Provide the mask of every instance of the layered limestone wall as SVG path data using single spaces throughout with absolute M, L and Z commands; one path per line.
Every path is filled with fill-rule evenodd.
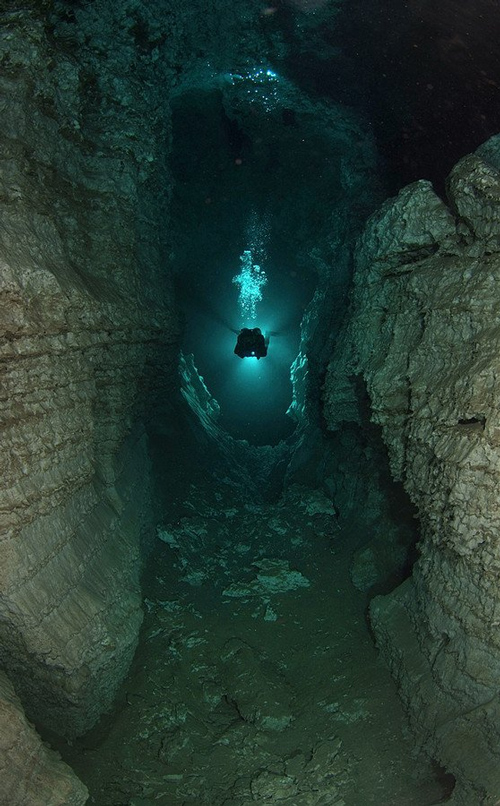
M 133 655 L 142 616 L 139 583 L 141 543 L 152 532 L 154 516 L 144 422 L 153 397 L 174 374 L 177 333 L 159 235 L 162 223 L 153 215 L 156 183 L 163 173 L 161 164 L 152 168 L 155 118 L 138 115 L 132 79 L 120 88 L 128 102 L 121 101 L 121 115 L 97 88 L 97 78 L 89 73 L 89 61 L 50 42 L 55 30 L 28 9 L 3 14 L 1 48 L 2 155 L 0 162 L 0 295 L 2 435 L 0 661 L 10 677 L 30 719 L 71 737 L 91 726 L 110 703 Z
M 451 802 L 465 806 L 499 802 L 500 780 L 498 758 L 500 714 L 498 683 L 500 676 L 500 509 L 498 503 L 500 463 L 500 141 L 495 139 L 458 163 L 448 180 L 448 203 L 437 197 L 429 183 L 422 181 L 405 188 L 370 219 L 357 248 L 352 315 L 336 345 L 325 382 L 325 417 L 332 431 L 360 419 L 359 385 L 362 378 L 368 392 L 373 420 L 381 426 L 394 478 L 402 480 L 418 511 L 421 527 L 420 555 L 411 578 L 389 595 L 373 600 L 371 616 L 378 643 L 397 680 L 421 746 L 458 778 Z
M 168 210 L 172 184 L 168 164 L 171 133 L 169 98 L 185 70 L 201 76 L 254 61 L 266 50 L 267 32 L 260 30 L 260 6 L 213 0 L 200 15 L 191 5 L 161 0 L 153 5 L 132 0 L 97 0 L 91 4 L 6 0 L 0 13 L 0 235 L 1 435 L 0 659 L 31 721 L 69 737 L 85 732 L 110 704 L 134 654 L 141 617 L 139 579 L 142 546 L 156 524 L 145 425 L 177 382 L 176 354 L 179 333 L 169 275 L 170 252 Z M 9 792 L 9 806 L 24 802 L 22 791 L 10 788 L 23 776 L 11 764 L 3 747 L 0 791 Z M 75 785 L 74 803 L 81 802 L 83 789 Z M 271 50 L 280 38 L 274 35 L 267 40 Z
M 82 806 L 87 802 L 88 790 L 76 777 L 68 766 L 51 750 L 40 742 L 40 738 L 24 716 L 22 706 L 5 674 L 0 671 L 0 779 L 2 783 L 0 802 L 4 806 L 15 804 L 22 806 Z

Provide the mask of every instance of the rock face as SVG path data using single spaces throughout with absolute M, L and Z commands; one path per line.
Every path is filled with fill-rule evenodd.
M 177 383 L 176 356 L 179 331 L 171 288 L 168 213 L 172 182 L 168 162 L 171 128 L 169 98 L 184 73 L 191 71 L 188 85 L 224 68 L 232 47 L 233 67 L 257 57 L 263 38 L 255 32 L 260 10 L 222 0 L 213 0 L 199 16 L 189 6 L 164 0 L 155 4 L 104 0 L 82 5 L 29 1 L 21 5 L 8 1 L 2 5 L 0 45 L 2 130 L 0 134 L 0 310 L 3 436 L 1 450 L 3 486 L 0 501 L 2 523 L 0 623 L 0 662 L 12 677 L 29 717 L 68 737 L 86 731 L 110 703 L 133 655 L 141 619 L 139 583 L 141 548 L 155 522 L 145 424 Z
M 172 182 L 168 161 L 171 130 L 170 95 L 215 80 L 226 68 L 257 63 L 267 49 L 280 48 L 278 34 L 263 43 L 260 8 L 224 0 L 211 0 L 200 16 L 188 5 L 162 0 L 157 4 L 103 0 L 81 5 L 52 2 L 8 2 L 0 13 L 0 112 L 0 298 L 2 446 L 0 648 L 0 663 L 12 677 L 29 718 L 69 737 L 87 730 L 110 703 L 133 655 L 141 619 L 139 583 L 141 547 L 155 523 L 145 425 L 178 381 L 176 362 L 178 332 L 171 285 L 168 213 Z
M 0 260 L 0 295 L 2 434 L 0 661 L 13 680 L 30 718 L 68 736 L 83 732 L 108 707 L 132 657 L 142 616 L 139 583 L 141 541 L 153 533 L 154 509 L 151 494 L 145 423 L 156 392 L 168 390 L 168 376 L 174 377 L 177 326 L 162 261 L 161 220 L 152 215 L 155 188 L 162 175 L 161 165 L 152 170 L 153 117 L 136 119 L 132 113 L 132 82 L 120 85 L 122 114 L 113 114 L 88 64 L 79 63 L 68 41 L 58 50 L 49 42 L 47 25 L 26 10 L 2 15 L 2 126 Z M 118 46 L 114 58 L 124 58 Z
M 171 250 L 168 216 L 172 182 L 168 158 L 172 134 L 170 98 L 204 86 L 217 86 L 229 63 L 236 76 L 284 47 L 280 32 L 269 29 L 258 5 L 210 0 L 201 16 L 188 4 L 97 0 L 91 4 L 28 1 L 22 5 L 6 0 L 0 13 L 0 113 L 0 293 L 2 462 L 0 578 L 0 663 L 11 676 L 29 719 L 69 737 L 85 732 L 109 705 L 133 655 L 141 619 L 139 580 L 142 550 L 155 521 L 146 432 L 148 422 L 177 383 L 177 328 L 170 274 Z M 350 164 L 342 172 L 342 182 L 354 182 Z
M 402 481 L 418 511 L 422 533 L 419 556 L 412 577 L 388 596 L 375 598 L 370 611 L 378 642 L 397 680 L 420 743 L 458 779 L 452 802 L 466 806 L 496 802 L 500 792 L 498 753 L 500 714 L 498 683 L 500 671 L 500 593 L 498 587 L 500 509 L 498 503 L 500 444 L 500 252 L 500 166 L 498 141 L 494 139 L 458 163 L 448 180 L 448 207 L 423 180 L 407 187 L 371 218 L 358 244 L 352 315 L 336 345 L 325 383 L 325 416 L 332 431 L 359 419 L 359 389 L 362 378 L 369 396 L 372 420 L 381 426 L 394 478 Z
M 14 804 L 21 806 L 82 806 L 86 803 L 88 795 L 87 789 L 76 777 L 71 770 L 57 755 L 43 744 L 33 728 L 27 721 L 24 715 L 21 704 L 5 674 L 0 672 L 0 720 L 2 728 L 0 734 L 0 776 L 2 784 L 2 790 L 0 794 L 0 805 L 7 806 Z

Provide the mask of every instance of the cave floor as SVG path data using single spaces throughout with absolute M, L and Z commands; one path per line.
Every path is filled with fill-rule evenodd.
M 278 504 L 257 504 L 236 500 L 230 480 L 200 480 L 172 502 L 173 521 L 162 523 L 146 580 L 145 619 L 137 655 L 114 712 L 63 754 L 92 792 L 89 802 L 101 806 L 186 806 L 190 805 L 233 806 L 262 802 L 307 806 L 426 806 L 439 802 L 444 794 L 431 766 L 416 757 L 405 731 L 404 718 L 392 678 L 378 657 L 365 619 L 366 599 L 351 583 L 349 573 L 353 542 L 349 522 L 339 525 L 322 493 L 295 484 Z

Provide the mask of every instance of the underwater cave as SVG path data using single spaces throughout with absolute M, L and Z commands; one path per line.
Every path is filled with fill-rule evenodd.
M 0 4 L 0 291 L 2 439 L 0 650 L 0 806 L 241 806 L 260 802 L 305 806 L 493 806 L 500 799 L 500 593 L 500 508 L 498 504 L 500 409 L 500 112 L 500 16 L 493 0 L 447 0 L 438 7 L 427 0 L 279 0 L 275 3 L 210 0 L 202 6 L 162 0 L 4 0 Z

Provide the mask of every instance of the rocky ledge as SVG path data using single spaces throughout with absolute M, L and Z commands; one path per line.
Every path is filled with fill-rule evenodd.
M 447 182 L 447 202 L 437 196 L 428 182 L 421 181 L 404 188 L 397 197 L 388 201 L 369 221 L 357 247 L 355 279 L 351 315 L 335 347 L 326 380 L 324 396 L 325 416 L 332 431 L 360 419 L 360 387 L 368 392 L 372 420 L 380 426 L 388 450 L 394 479 L 402 480 L 418 511 L 421 527 L 420 555 L 411 577 L 391 594 L 372 601 L 371 618 L 380 648 L 394 674 L 421 747 L 455 775 L 457 782 L 451 802 L 465 806 L 494 803 L 500 792 L 498 757 L 500 714 L 498 683 L 500 672 L 500 509 L 498 496 L 500 468 L 500 138 L 494 138 L 456 165 Z

